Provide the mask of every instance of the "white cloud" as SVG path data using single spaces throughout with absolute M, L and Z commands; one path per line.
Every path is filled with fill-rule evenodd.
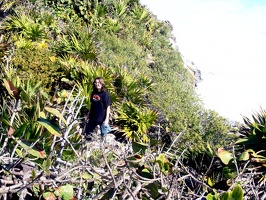
M 199 85 L 198 91 L 202 96 L 207 108 L 214 109 L 220 114 L 231 119 L 242 121 L 241 114 L 248 115 L 254 110 L 258 111 L 260 106 L 266 105 L 266 92 L 264 92 L 266 83 L 264 76 L 266 73 L 266 28 L 265 24 L 266 14 L 266 4 L 258 4 L 258 1 L 228 0 L 188 0 L 184 1 L 178 0 L 141 0 L 142 4 L 147 4 L 151 11 L 161 19 L 170 21 L 174 28 L 173 32 L 176 37 L 177 45 L 181 53 L 188 59 L 194 62 L 202 72 L 203 80 Z

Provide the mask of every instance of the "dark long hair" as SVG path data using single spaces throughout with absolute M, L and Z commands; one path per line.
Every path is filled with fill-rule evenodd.
M 96 80 L 98 80 L 101 84 L 102 85 L 101 92 L 107 91 L 106 90 L 105 83 L 103 78 L 102 77 L 98 77 L 94 79 L 93 84 L 93 92 L 97 92 L 98 90 L 95 85 Z

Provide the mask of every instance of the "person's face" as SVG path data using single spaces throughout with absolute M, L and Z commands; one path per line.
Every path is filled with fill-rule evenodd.
M 102 84 L 101 83 L 98 79 L 94 81 L 96 82 L 94 83 L 97 90 L 98 88 L 98 91 L 100 91 L 102 87 Z

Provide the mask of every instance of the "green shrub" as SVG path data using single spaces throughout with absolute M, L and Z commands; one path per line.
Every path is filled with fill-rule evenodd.
M 42 82 L 42 86 L 49 90 L 50 89 L 51 89 L 53 83 L 58 80 L 62 75 L 63 77 L 63 71 L 60 64 L 59 63 L 55 61 L 55 58 L 52 52 L 47 49 L 43 48 L 35 48 L 34 50 L 32 49 L 17 49 L 13 58 L 13 64 L 17 69 L 17 74 L 22 80 L 26 80 L 30 79 L 35 83 Z

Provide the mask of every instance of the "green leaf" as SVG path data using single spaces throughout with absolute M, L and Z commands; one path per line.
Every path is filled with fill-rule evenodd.
M 209 193 L 206 198 L 206 200 L 216 200 L 215 196 Z
M 156 158 L 156 162 L 158 162 L 161 168 L 163 167 L 166 160 L 165 155 L 166 154 L 161 154 L 157 157 Z
M 17 140 L 17 143 L 22 146 L 25 150 L 26 151 L 30 154 L 36 157 L 41 158 L 45 158 L 46 156 L 46 154 L 44 150 L 42 149 L 37 145 L 36 145 L 32 147 L 31 148 L 32 143 L 28 141 L 24 140 Z
M 82 178 L 86 180 L 92 179 L 92 175 L 91 175 L 87 172 L 86 172 L 82 174 Z
M 147 190 L 148 188 L 148 191 L 153 199 L 157 199 L 157 198 L 159 195 L 158 188 L 158 184 L 154 183 L 151 183 L 146 186 L 145 187 Z
M 36 196 L 40 196 L 40 193 L 39 195 L 40 191 L 39 185 L 33 185 L 32 188 L 35 195 Z
M 227 165 L 233 158 L 233 154 L 221 148 L 219 148 L 218 151 L 218 156 L 221 160 L 223 163 Z
M 127 156 L 127 160 L 130 166 L 133 167 L 137 167 L 138 166 L 140 162 L 142 157 L 138 154 L 136 154 L 136 155 L 128 157 Z
M 42 167 L 45 173 L 46 174 L 50 174 L 51 159 L 47 158 L 47 159 L 43 161 Z
M 39 118 L 40 117 L 45 119 L 46 117 L 45 118 L 45 113 L 44 112 L 40 112 L 39 114 Z
M 245 151 L 240 155 L 238 160 L 241 161 L 245 161 L 249 160 L 250 156 L 250 153 L 256 153 L 252 150 L 250 149 Z
M 230 192 L 231 191 L 222 193 L 222 195 L 220 197 L 221 200 L 230 200 Z
M 45 192 L 43 195 L 44 200 L 56 200 L 57 199 L 55 195 L 51 192 Z
M 233 167 L 228 165 L 228 166 L 223 167 L 222 171 L 224 175 L 225 178 L 227 179 L 231 179 L 236 177 L 237 173 L 236 169 Z
M 62 120 L 65 124 L 66 126 L 67 124 L 67 123 L 65 119 L 61 113 L 57 110 L 53 108 L 49 107 L 45 107 L 45 110 L 57 117 Z
M 48 167 L 48 169 L 51 165 L 51 159 L 47 158 L 49 159 L 47 159 L 43 161 L 43 165 L 44 167 Z
M 213 151 L 209 143 L 207 141 L 207 151 L 208 155 L 212 156 L 213 155 L 214 155 Z
M 214 184 L 214 183 L 210 177 L 208 177 L 207 180 L 207 184 L 212 187 Z
M 59 187 L 59 196 L 64 200 L 69 200 L 73 198 L 74 197 L 74 193 L 73 186 L 69 184 L 62 186 Z
M 0 119 L 0 123 L 1 122 L 7 126 L 11 127 L 11 124 L 5 119 L 1 117 Z
M 115 190 L 116 189 L 112 188 L 108 190 L 101 199 L 112 199 L 113 196 L 115 192 Z
M 171 170 L 173 166 L 173 164 L 169 162 L 165 162 L 163 168 L 162 167 L 162 171 L 164 174 L 168 174 Z
M 31 173 L 31 177 L 32 179 L 36 178 L 37 174 L 35 170 L 33 169 Z
M 252 155 L 254 158 L 258 158 L 265 159 L 265 157 L 261 155 L 257 154 L 252 150 L 253 152 L 252 151 Z
M 148 179 L 153 179 L 154 178 L 152 173 L 147 169 L 144 169 L 142 170 L 140 175 L 143 177 L 147 178 Z
M 236 185 L 233 189 L 231 195 L 234 200 L 243 200 L 244 194 L 244 193 L 240 185 Z
M 156 162 L 159 163 L 160 168 L 163 173 L 166 174 L 170 172 L 173 166 L 174 165 L 170 162 L 169 161 L 165 156 L 165 154 L 161 154 L 157 157 L 156 158 Z
M 252 135 L 247 138 L 243 138 L 236 141 L 236 144 L 247 145 L 254 145 L 259 143 L 258 139 L 256 135 Z
M 134 153 L 137 153 L 144 154 L 146 149 L 148 148 L 148 145 L 143 143 L 137 142 L 132 142 L 132 148 Z
M 16 132 L 12 134 L 17 137 L 21 137 L 27 130 L 27 128 L 29 124 L 29 123 L 26 122 L 24 123 L 18 127 L 16 131 L 14 131 Z
M 36 121 L 43 126 L 52 134 L 58 137 L 61 137 L 60 131 L 59 127 L 54 124 L 51 123 L 48 119 L 40 118 Z
M 17 149 L 15 150 L 19 157 L 22 158 L 23 158 L 23 154 L 22 154 L 21 150 Z
M 165 193 L 168 192 L 168 189 L 164 187 L 160 188 L 163 190 L 161 191 Z
M 265 161 L 265 157 L 257 154 L 255 152 L 253 149 L 249 149 L 245 151 L 239 156 L 239 160 L 242 161 L 246 161 L 250 159 L 252 157 L 253 159 L 252 160 L 261 162 Z
M 30 102 L 30 97 L 27 93 L 23 88 L 20 88 L 21 92 L 20 95 L 23 100 L 23 101 L 28 102 Z

